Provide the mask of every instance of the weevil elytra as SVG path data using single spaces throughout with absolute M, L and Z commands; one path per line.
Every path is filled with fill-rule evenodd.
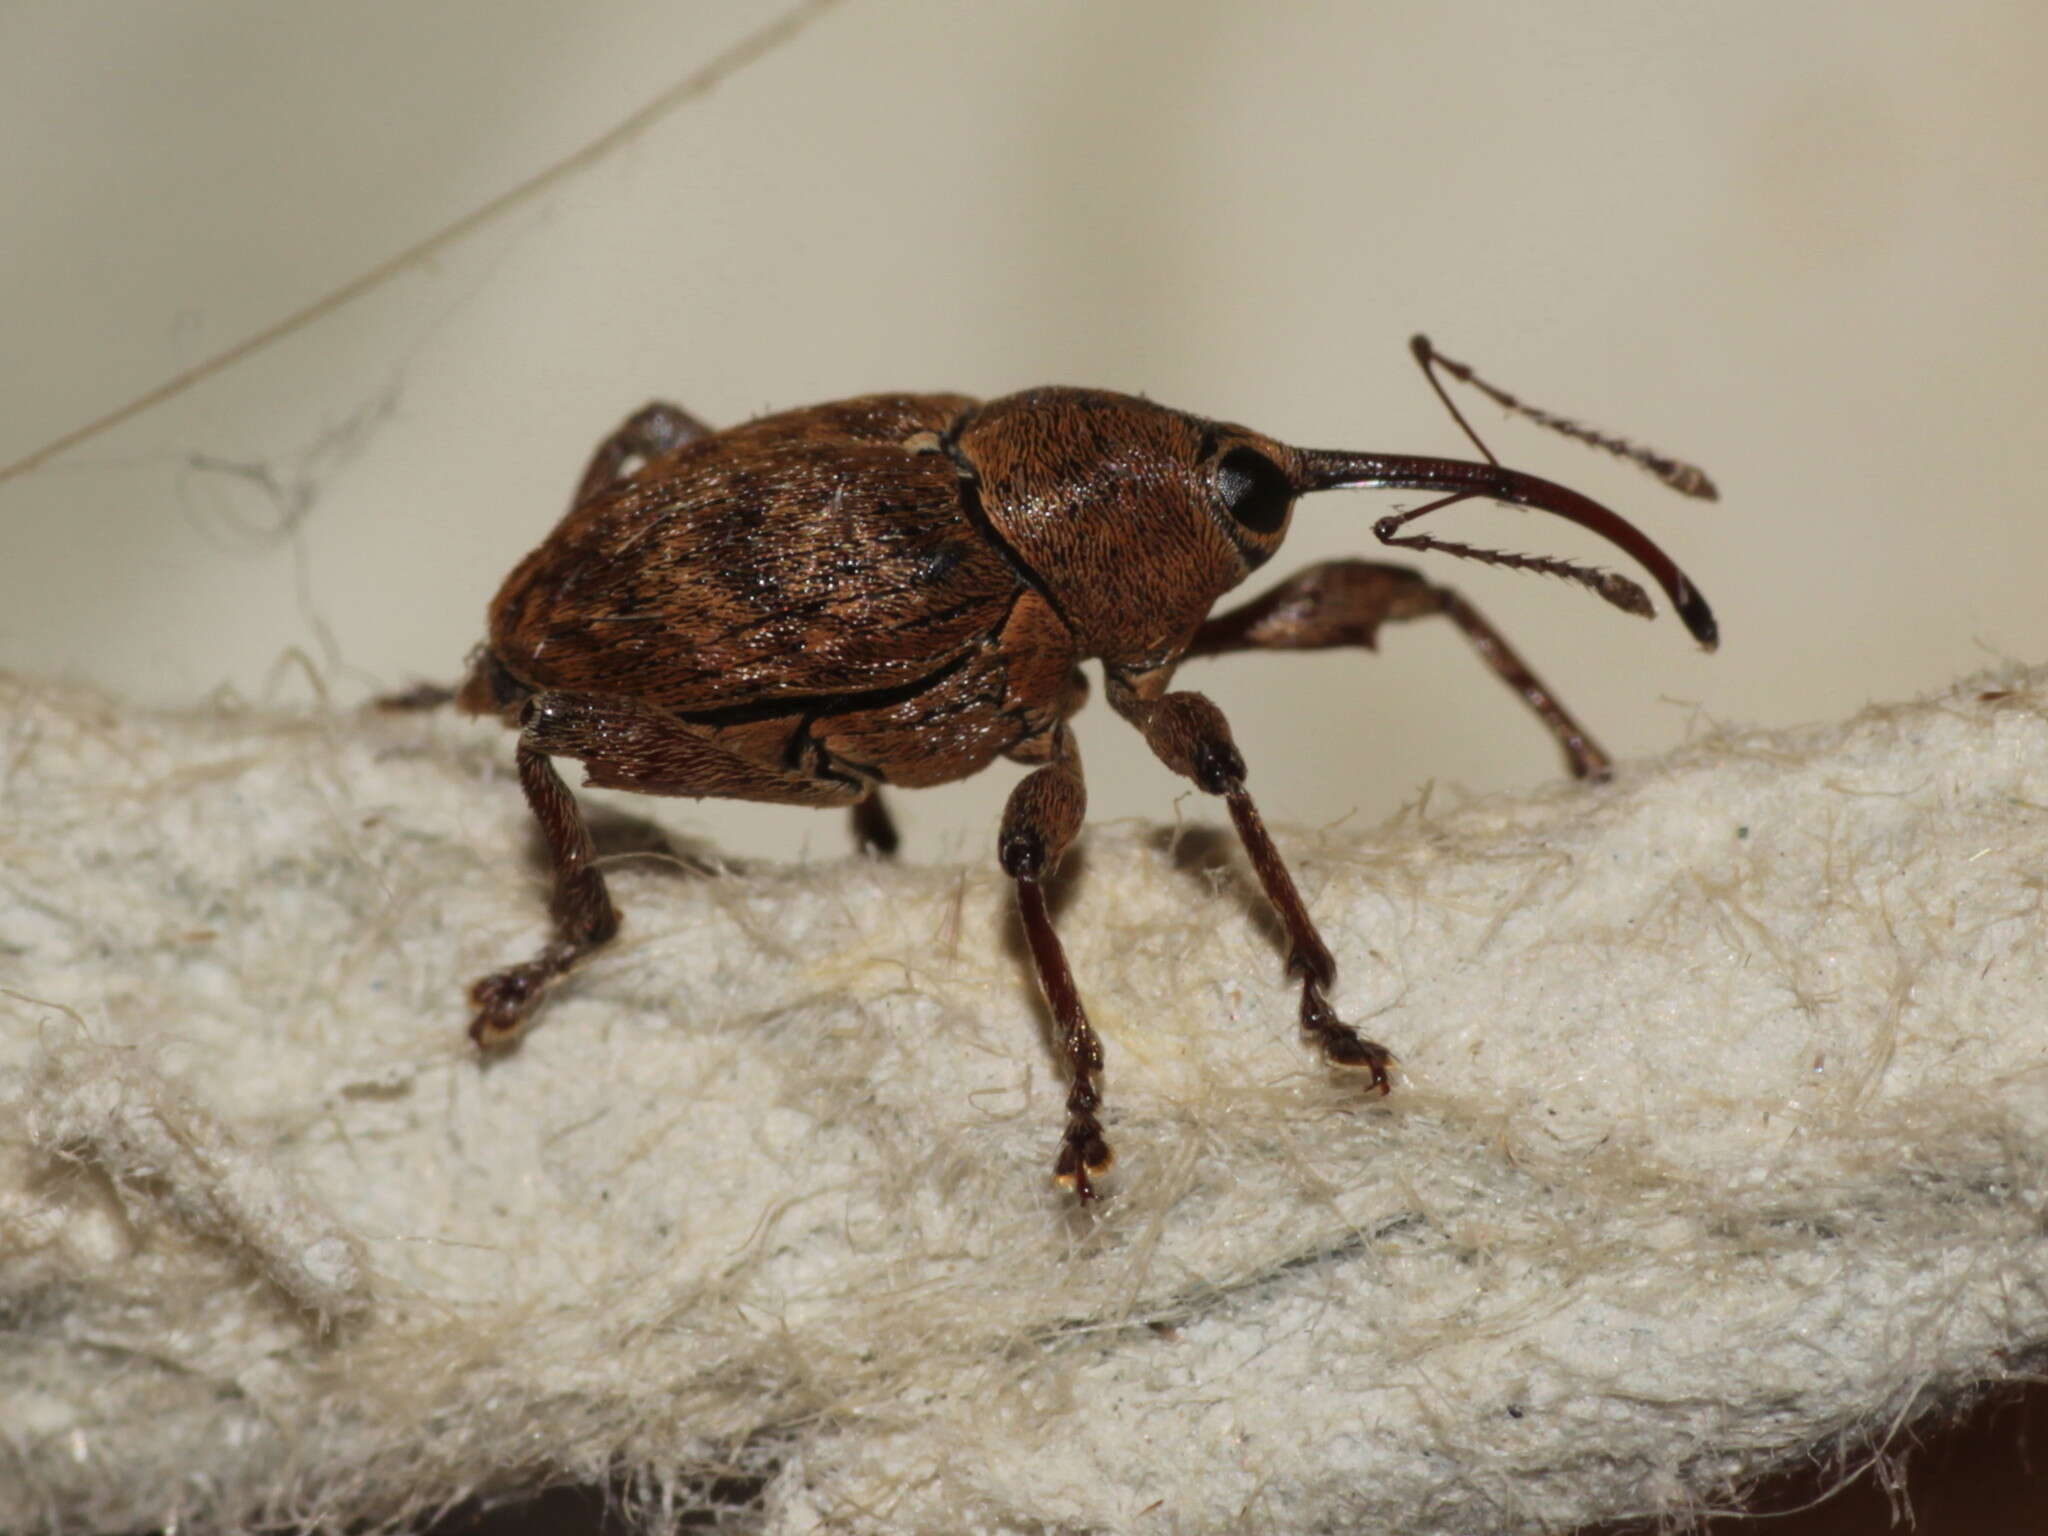
M 1221 711 L 1202 693 L 1169 688 L 1182 660 L 1246 650 L 1373 646 L 1382 623 L 1444 614 L 1557 738 L 1576 777 L 1605 778 L 1608 758 L 1470 603 L 1405 567 L 1349 559 L 1317 564 L 1248 603 L 1212 617 L 1211 606 L 1279 550 L 1300 495 L 1344 488 L 1428 490 L 1439 498 L 1374 524 L 1381 543 L 1562 576 L 1643 617 L 1652 604 L 1633 580 L 1559 560 L 1479 548 L 1402 531 L 1421 517 L 1472 496 L 1550 512 L 1603 536 L 1643 566 L 1704 648 L 1718 637 L 1707 602 L 1660 549 L 1621 517 L 1571 489 L 1500 465 L 1450 402 L 1437 368 L 1540 423 L 1632 460 L 1684 495 L 1714 496 L 1699 470 L 1520 403 L 1414 338 L 1416 360 L 1484 461 L 1293 448 L 1256 432 L 1108 392 L 1055 386 L 982 402 L 953 394 L 879 395 L 782 412 L 718 433 L 668 403 L 643 408 L 597 450 L 561 523 L 505 580 L 457 702 L 517 727 L 517 772 L 553 859 L 553 940 L 533 959 L 476 981 L 471 1035 L 484 1048 L 514 1040 L 554 982 L 615 934 L 619 921 L 579 808 L 550 759 L 581 759 L 588 784 L 643 793 L 853 807 L 857 836 L 886 853 L 896 841 L 877 789 L 949 783 L 1005 757 L 1031 768 L 1009 796 L 997 840 L 1070 1084 L 1055 1177 L 1086 1201 L 1113 1159 L 1098 1116 L 1102 1058 L 1041 890 L 1084 821 L 1085 788 L 1069 721 L 1088 693 L 1081 661 L 1100 661 L 1108 699 L 1168 767 L 1224 801 L 1258 879 L 1284 924 L 1303 1026 L 1329 1060 L 1386 1092 L 1391 1054 L 1340 1020 L 1329 1000 L 1336 967 L 1245 787 L 1246 767 Z

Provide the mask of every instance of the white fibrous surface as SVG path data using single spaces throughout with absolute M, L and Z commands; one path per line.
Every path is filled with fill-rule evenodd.
M 473 1493 L 594 1479 L 665 1510 L 724 1505 L 739 1527 L 775 1532 L 1546 1531 L 1597 1518 L 1697 1512 L 1790 1457 L 1872 1444 L 1918 1408 L 2022 1370 L 2046 1338 L 2048 675 L 2014 670 L 1822 729 L 1713 733 L 1601 785 L 1415 807 L 1375 830 L 1302 831 L 1264 807 L 1339 965 L 1338 1009 L 1400 1059 L 1385 1102 L 1322 1066 L 1300 1037 L 1276 931 L 1227 827 L 1093 826 L 1056 888 L 1055 915 L 1107 1055 L 1105 1124 L 1120 1156 L 1104 1202 L 1084 1215 L 1049 1180 L 1065 1092 L 1000 872 L 858 859 L 758 868 L 673 848 L 627 819 L 667 808 L 614 796 L 599 817 L 623 934 L 561 986 L 520 1048 L 484 1065 L 465 1037 L 464 986 L 545 940 L 547 884 L 502 730 L 452 716 L 230 709 L 152 715 L 56 685 L 0 680 L 0 1529 L 69 1531 L 399 1522 Z

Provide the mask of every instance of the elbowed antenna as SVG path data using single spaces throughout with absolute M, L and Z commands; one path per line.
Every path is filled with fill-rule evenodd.
M 1375 535 L 1385 544 L 1443 552 L 1488 563 L 1556 575 L 1579 582 L 1626 611 L 1649 617 L 1654 611 L 1640 586 L 1624 577 L 1546 557 L 1511 554 L 1418 535 L 1399 536 L 1400 527 L 1445 506 L 1473 496 L 1547 511 L 1603 537 L 1634 559 L 1661 587 L 1691 634 L 1705 650 L 1716 648 L 1719 630 L 1707 601 L 1692 582 L 1653 541 L 1616 513 L 1568 487 L 1494 463 L 1407 455 L 1326 450 L 1301 450 L 1305 492 L 1345 488 L 1402 489 L 1443 492 L 1442 498 L 1421 508 L 1381 518 L 1374 525 Z
M 1491 462 L 1495 458 L 1448 395 L 1435 371 L 1439 367 L 1456 379 L 1477 390 L 1502 407 L 1551 430 L 1631 462 L 1679 494 L 1708 501 L 1718 500 L 1718 490 L 1708 475 L 1697 466 L 1532 405 L 1479 377 L 1470 366 L 1452 359 L 1437 351 L 1426 335 L 1411 336 L 1410 350 L 1441 402 L 1467 436 Z

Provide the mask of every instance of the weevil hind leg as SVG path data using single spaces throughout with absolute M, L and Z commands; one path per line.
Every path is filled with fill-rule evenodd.
M 677 405 L 655 400 L 624 421 L 595 451 L 578 485 L 571 506 L 577 506 L 616 487 L 624 478 L 622 471 L 630 461 L 648 462 L 712 432 L 711 428 Z
M 1115 1158 L 1098 1119 L 1103 1052 L 1089 1022 L 1047 906 L 1042 881 L 1054 871 L 1085 817 L 1086 793 L 1077 751 L 1063 724 L 1050 733 L 1049 760 L 1018 782 L 1007 801 L 998 838 L 998 860 L 1015 884 L 1019 913 L 1040 989 L 1052 1019 L 1056 1047 L 1068 1074 L 1067 1120 L 1053 1176 L 1084 1204 L 1098 1197 L 1095 1182 L 1108 1172 Z M 1039 751 L 1023 749 L 1026 760 L 1037 760 Z
M 1523 701 L 1557 740 L 1573 777 L 1602 781 L 1611 777 L 1612 760 L 1485 617 L 1455 590 L 1438 585 L 1409 567 L 1346 558 L 1311 566 L 1264 595 L 1205 621 L 1185 654 L 1190 657 L 1266 649 L 1324 649 L 1350 645 L 1375 650 L 1378 630 L 1385 623 L 1442 614 L 1459 628 L 1492 671 Z
M 588 784 L 657 795 L 731 798 L 814 806 L 852 805 L 868 790 L 863 784 L 769 767 L 736 754 L 664 712 L 628 701 L 561 693 L 541 693 L 523 704 L 517 762 L 520 781 L 543 835 L 552 865 L 554 937 L 536 958 L 482 978 L 471 987 L 471 1037 L 484 1048 L 509 1044 L 524 1030 L 548 989 L 584 958 L 613 938 L 619 925 L 581 808 L 550 762 L 555 755 L 582 759 Z
M 536 958 L 479 979 L 468 992 L 475 1011 L 469 1030 L 472 1040 L 482 1048 L 505 1047 L 519 1036 L 548 988 L 588 953 L 612 939 L 620 921 L 598 868 L 588 826 L 574 797 L 545 756 L 522 741 L 516 753 L 520 780 L 548 847 L 554 879 L 551 913 L 557 933 Z
M 1288 970 L 1301 979 L 1300 1024 L 1333 1066 L 1368 1073 L 1372 1087 L 1383 1095 L 1389 1091 L 1392 1053 L 1364 1037 L 1339 1017 L 1327 996 L 1336 979 L 1336 962 L 1311 918 L 1288 869 L 1244 785 L 1246 768 L 1223 714 L 1206 696 L 1193 691 L 1163 692 L 1167 674 L 1164 670 L 1136 680 L 1110 673 L 1108 694 L 1113 707 L 1138 727 L 1160 760 L 1207 792 L 1222 796 L 1264 893 L 1282 921 L 1289 946 Z

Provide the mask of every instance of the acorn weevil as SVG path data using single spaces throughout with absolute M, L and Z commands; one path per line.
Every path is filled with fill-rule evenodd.
M 1699 470 L 1519 402 L 1415 338 L 1411 347 L 1428 380 L 1484 461 L 1294 448 L 1250 430 L 1109 392 L 1051 386 L 982 403 L 955 394 L 875 395 L 778 413 L 717 433 L 672 404 L 649 404 L 597 449 L 565 518 L 502 584 L 457 703 L 517 727 L 516 770 L 553 860 L 553 939 L 537 957 L 474 983 L 472 1037 L 486 1048 L 516 1039 L 552 983 L 614 935 L 619 923 L 580 810 L 549 759 L 581 759 L 589 785 L 656 794 L 852 807 L 860 839 L 886 854 L 896 841 L 878 787 L 949 783 L 1005 757 L 1032 768 L 1010 794 L 996 841 L 1071 1085 L 1054 1176 L 1087 1202 L 1113 1158 L 1098 1118 L 1101 1058 L 1041 888 L 1082 825 L 1086 791 L 1068 722 L 1087 696 L 1081 660 L 1100 660 L 1109 701 L 1168 767 L 1224 800 L 1255 873 L 1284 925 L 1304 1030 L 1333 1065 L 1360 1071 L 1384 1094 L 1392 1056 L 1339 1019 L 1328 998 L 1336 967 L 1245 787 L 1246 767 L 1221 711 L 1202 693 L 1168 687 L 1183 659 L 1257 649 L 1372 648 L 1383 622 L 1444 614 L 1557 738 L 1576 777 L 1605 778 L 1610 760 L 1471 604 L 1406 567 L 1344 559 L 1316 565 L 1246 604 L 1212 617 L 1209 608 L 1279 550 L 1298 496 L 1340 488 L 1421 489 L 1439 498 L 1375 522 L 1380 542 L 1565 577 L 1646 618 L 1650 599 L 1633 580 L 1550 557 L 1509 554 L 1402 531 L 1418 519 L 1472 496 L 1550 512 L 1600 534 L 1643 566 L 1703 648 L 1716 645 L 1716 622 L 1700 593 L 1656 545 L 1619 516 L 1575 491 L 1499 464 L 1451 402 L 1438 368 L 1511 410 L 1634 462 L 1683 495 L 1715 496 Z

